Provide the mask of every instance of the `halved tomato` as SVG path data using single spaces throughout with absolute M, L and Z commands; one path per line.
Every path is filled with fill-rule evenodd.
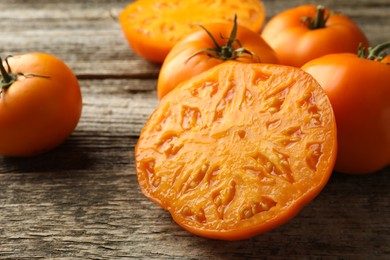
M 248 238 L 276 227 L 286 222 L 298 213 L 302 207 L 318 195 L 327 182 L 332 172 L 337 150 L 336 125 L 331 105 L 323 89 L 311 76 L 300 69 L 286 66 L 254 63 L 248 64 L 233 61 L 229 61 L 216 66 L 196 76 L 173 90 L 163 98 L 143 129 L 135 150 L 136 168 L 140 187 L 146 196 L 171 213 L 177 223 L 194 234 L 215 239 L 234 240 Z

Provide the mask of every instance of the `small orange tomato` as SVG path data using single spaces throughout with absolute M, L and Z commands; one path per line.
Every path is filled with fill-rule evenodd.
M 265 21 L 265 9 L 261 1 L 257 0 L 248 0 L 244 1 L 230 0 L 219 1 L 189 0 L 183 1 L 161 0 L 138 0 L 128 5 L 119 16 L 119 21 L 126 39 L 134 52 L 140 56 L 153 62 L 161 64 L 171 49 L 177 42 L 198 29 L 198 24 L 204 24 L 212 22 L 229 22 L 236 13 L 240 18 L 240 22 L 245 26 L 259 33 Z
M 263 37 L 277 53 L 281 64 L 283 64 L 300 67 L 305 63 L 315 58 L 328 54 L 345 52 L 356 53 L 359 45 L 368 46 L 368 41 L 365 35 L 354 21 L 341 13 L 326 9 L 322 6 L 310 5 L 304 5 L 287 10 L 273 17 L 266 25 L 262 33 Z
M 0 155 L 7 156 L 31 156 L 45 152 L 61 144 L 72 132 L 78 123 L 82 109 L 82 97 L 77 79 L 70 69 L 60 60 L 52 55 L 41 53 L 30 53 L 22 55 L 8 57 L 4 62 L 0 61 L 0 67 L 1 71 L 0 80 Z
M 237 25 L 237 18 L 236 15 L 233 24 L 227 23 L 211 23 L 203 27 L 202 25 L 203 30 L 199 30 L 189 35 L 173 47 L 163 63 L 159 74 L 157 86 L 158 97 L 161 99 L 164 96 L 179 84 L 188 79 L 218 64 L 231 60 L 247 63 L 270 63 L 277 64 L 278 60 L 275 53 L 272 49 L 262 38 L 259 34 L 243 26 Z
M 337 122 L 339 147 L 335 170 L 341 172 L 355 174 L 372 173 L 390 164 L 390 62 L 390 56 L 384 57 L 378 54 L 385 48 L 390 46 L 390 42 L 370 49 L 369 53 L 361 50 L 359 55 L 349 54 L 330 54 L 313 60 L 305 64 L 302 69 L 311 74 L 325 90 L 331 102 Z

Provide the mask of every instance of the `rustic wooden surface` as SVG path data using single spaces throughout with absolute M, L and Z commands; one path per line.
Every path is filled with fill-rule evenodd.
M 133 54 L 125 41 L 116 18 L 120 11 L 131 1 L 97 0 L 80 1 L 76 0 L 0 0 L 0 56 L 36 51 L 47 52 L 57 56 L 66 62 L 78 76 L 83 96 L 83 113 L 79 124 L 72 136 L 61 146 L 50 152 L 34 158 L 0 158 L 0 259 L 70 258 L 77 259 L 152 258 L 163 259 L 245 259 L 256 258 L 279 259 L 335 259 L 390 259 L 390 167 L 369 176 L 348 176 L 335 173 L 322 193 L 291 221 L 277 229 L 248 240 L 232 242 L 216 241 L 197 237 L 187 232 L 174 223 L 169 214 L 144 197 L 139 189 L 134 168 L 134 149 L 140 130 L 157 103 L 155 87 L 159 67 L 149 63 Z M 336 1 L 312 1 L 343 12 L 352 17 L 361 27 L 373 45 L 390 39 L 390 0 L 340 0 Z M 307 2 L 302 0 L 264 0 L 268 18 L 280 11 Z

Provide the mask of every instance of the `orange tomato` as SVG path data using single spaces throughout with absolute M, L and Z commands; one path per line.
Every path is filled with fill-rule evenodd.
M 321 84 L 331 101 L 337 121 L 339 149 L 335 170 L 340 172 L 356 174 L 376 172 L 390 163 L 390 64 L 385 62 L 390 61 L 390 55 L 380 61 L 376 60 L 376 54 L 369 59 L 352 54 L 331 54 L 313 60 L 304 65 L 302 69 L 308 72 Z
M 198 29 L 198 25 L 213 22 L 231 22 L 235 13 L 240 17 L 240 22 L 245 26 L 259 33 L 265 20 L 265 10 L 261 1 L 257 0 L 250 0 L 243 2 L 237 2 L 236 0 L 216 1 L 210 1 L 188 0 L 184 1 L 168 0 L 138 0 L 127 6 L 119 16 L 119 20 L 124 34 L 129 44 L 135 53 L 153 62 L 162 63 L 168 53 L 175 44 L 190 33 Z
M 202 30 L 197 31 L 191 34 L 175 45 L 170 52 L 163 63 L 159 74 L 157 86 L 158 96 L 160 99 L 180 83 L 216 65 L 229 60 L 234 60 L 247 63 L 255 62 L 270 63 L 279 63 L 275 53 L 259 34 L 242 26 L 238 26 L 236 20 L 236 16 L 233 24 L 229 23 L 213 23 L 209 24 Z
M 263 37 L 277 53 L 281 64 L 283 64 L 300 67 L 305 63 L 315 58 L 328 54 L 345 52 L 356 53 L 360 42 L 364 46 L 368 46 L 368 41 L 365 35 L 354 21 L 341 13 L 326 9 L 322 6 L 310 5 L 303 5 L 298 7 L 287 10 L 275 16 L 266 24 L 262 33 Z
M 22 55 L 8 57 L 5 62 L 1 62 L 1 67 L 0 122 L 0 155 L 9 156 L 30 156 L 45 152 L 59 145 L 69 136 L 76 126 L 80 118 L 82 107 L 82 98 L 77 79 L 70 69 L 59 59 L 48 54 L 40 53 L 30 53 Z
M 189 231 L 204 237 L 227 240 L 237 240 L 251 237 L 281 225 L 297 214 L 301 208 L 319 194 L 331 175 L 336 155 L 337 146 L 335 121 L 331 105 L 326 95 L 318 83 L 308 74 L 297 68 L 271 64 L 252 63 L 248 64 L 234 61 L 230 61 L 218 65 L 190 79 L 167 94 L 161 101 L 141 132 L 135 151 L 136 168 L 139 184 L 144 194 L 150 199 L 170 212 L 176 222 Z

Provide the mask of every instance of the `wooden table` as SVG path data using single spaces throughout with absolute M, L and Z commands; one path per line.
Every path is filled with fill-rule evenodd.
M 335 173 L 322 193 L 306 207 L 291 221 L 277 229 L 248 240 L 232 242 L 210 240 L 194 236 L 175 224 L 168 213 L 144 197 L 138 186 L 134 165 L 134 147 L 141 129 L 158 102 L 155 89 L 159 67 L 136 56 L 127 45 L 116 17 L 130 1 L 100 0 L 81 1 L 77 0 L 0 0 L 0 56 L 36 51 L 51 53 L 66 62 L 78 77 L 83 96 L 83 112 L 78 127 L 65 143 L 51 152 L 32 158 L 0 158 L 0 258 L 8 259 L 63 258 L 85 259 L 144 258 L 173 259 L 237 259 L 241 258 L 300 259 L 304 258 L 317 259 L 390 259 L 390 168 L 365 176 L 348 176 Z M 390 39 L 390 0 L 329 1 L 311 1 L 346 13 L 359 24 L 373 45 Z M 306 2 L 298 0 L 264 0 L 269 18 L 277 12 Z

